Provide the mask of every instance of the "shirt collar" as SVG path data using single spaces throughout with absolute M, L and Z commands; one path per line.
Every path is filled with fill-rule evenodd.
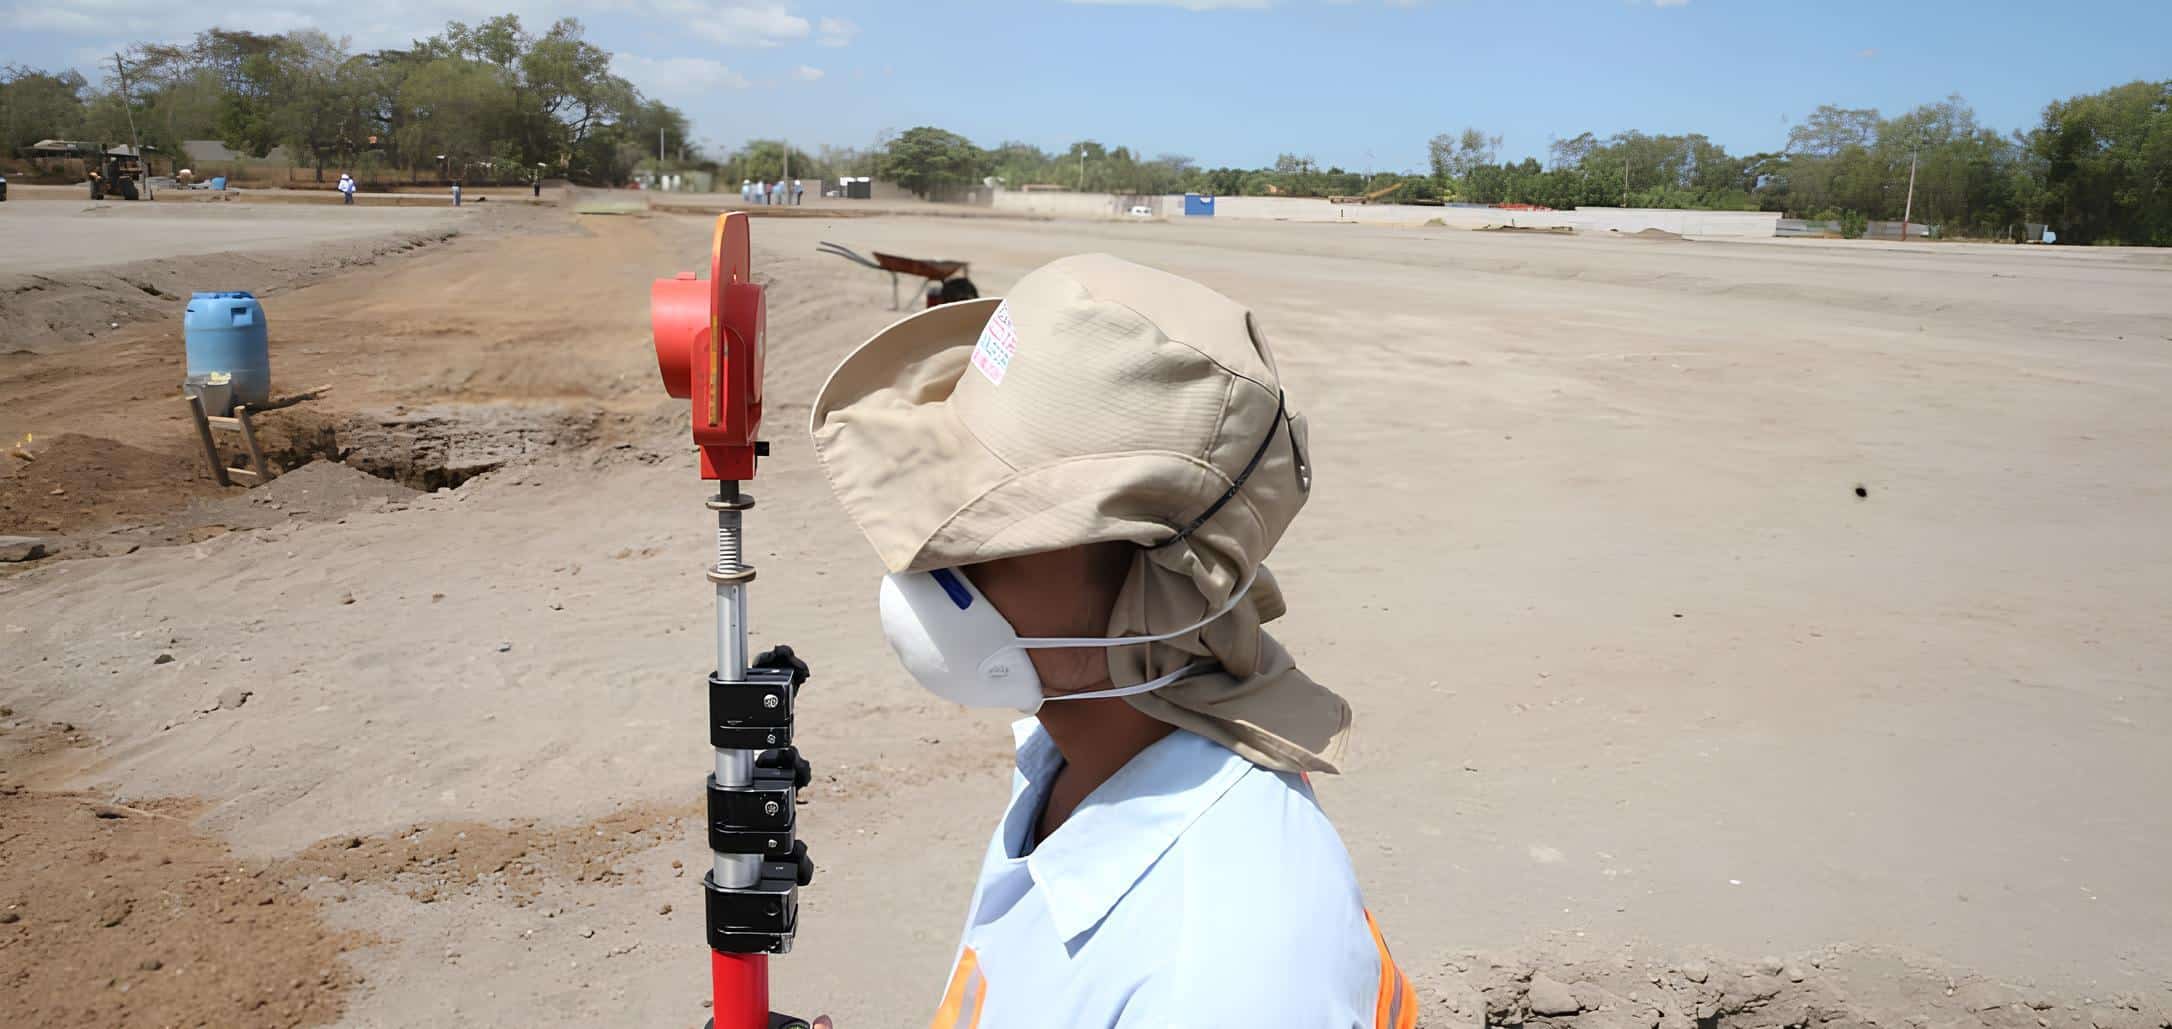
M 1066 944 L 1100 923 L 1114 906 L 1188 828 L 1253 767 L 1237 754 L 1207 739 L 1179 729 L 1146 748 L 1087 796 L 1059 829 L 1026 858 L 1029 873 L 1042 894 L 1053 925 Z M 1049 781 L 1062 765 L 1061 754 L 1035 719 L 1026 719 L 1014 725 L 1019 771 L 1026 780 L 1006 816 L 1006 829 L 1015 818 L 1036 818 Z

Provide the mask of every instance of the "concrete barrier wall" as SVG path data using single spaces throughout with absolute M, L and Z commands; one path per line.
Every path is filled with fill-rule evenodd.
M 1610 230 L 1628 233 L 1654 228 L 1689 236 L 1770 238 L 1775 235 L 1780 214 L 1775 212 L 1710 211 L 1620 208 L 1580 208 L 1568 213 L 1579 232 L 1602 232 Z
M 1587 207 L 1571 211 L 1521 211 L 1478 207 L 1333 204 L 1321 198 L 1217 196 L 1213 218 L 1198 217 L 1190 220 L 1263 220 L 1328 223 L 1337 222 L 1415 226 L 1437 221 L 1447 227 L 1472 229 L 1497 225 L 1537 228 L 1567 227 L 1581 233 L 1635 232 L 1651 228 L 1692 236 L 1769 238 L 1775 234 L 1779 213 Z M 992 206 L 1000 210 L 1062 218 L 1123 218 L 1134 203 L 1152 207 L 1158 217 L 1183 218 L 1183 196 L 1138 197 L 1052 192 L 998 192 Z
M 995 194 L 993 204 L 995 210 L 1063 218 L 1116 218 L 1122 216 L 1125 208 L 1120 205 L 1120 198 L 1109 194 L 1056 192 L 1029 192 L 1003 191 Z
M 1418 224 L 1435 215 L 1440 209 L 1390 205 L 1335 205 L 1322 198 L 1216 196 L 1215 219 L 1270 220 L 1308 222 L 1357 222 L 1375 224 Z M 1183 217 L 1183 196 L 1163 197 L 1162 211 L 1172 217 Z
M 1583 233 L 1632 232 L 1655 228 L 1680 234 L 1711 237 L 1772 237 L 1780 215 L 1773 212 L 1693 211 L 1664 209 L 1582 208 L 1572 211 L 1523 211 L 1475 207 L 1395 205 L 1336 205 L 1319 198 L 1253 197 L 1217 197 L 1215 218 L 1320 222 L 1356 222 L 1372 224 L 1422 225 L 1436 220 L 1446 227 L 1474 229 L 1494 225 L 1540 228 L 1567 227 Z M 1181 213 L 1181 196 L 1168 199 L 1163 210 Z

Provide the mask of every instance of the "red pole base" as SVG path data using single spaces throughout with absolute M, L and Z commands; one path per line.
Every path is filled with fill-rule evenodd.
M 711 950 L 714 1029 L 768 1029 L 770 1018 L 767 954 L 730 954 Z

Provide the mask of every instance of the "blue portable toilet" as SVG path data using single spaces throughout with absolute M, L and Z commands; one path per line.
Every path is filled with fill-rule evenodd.
M 194 292 L 187 306 L 184 321 L 184 339 L 187 377 L 194 382 L 221 373 L 231 377 L 233 403 L 241 404 L 261 404 L 269 401 L 271 385 L 268 346 L 268 328 L 262 307 L 251 293 L 240 291 Z
M 1194 216 L 1212 217 L 1214 211 L 1215 196 L 1209 194 L 1187 193 L 1184 197 L 1184 213 L 1187 217 Z

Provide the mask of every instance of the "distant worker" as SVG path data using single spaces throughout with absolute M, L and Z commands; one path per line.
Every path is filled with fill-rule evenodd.
M 455 207 L 462 206 L 462 190 L 461 183 L 456 180 L 451 184 L 451 196 Z
M 532 181 L 532 198 L 540 199 L 540 175 L 538 174 Z
M 742 201 L 751 204 L 753 200 L 753 189 L 752 180 L 743 178 L 741 190 Z
M 795 178 L 792 182 L 792 203 L 796 206 L 801 203 L 804 193 L 804 188 L 801 180 Z
M 354 196 L 357 186 L 356 182 L 349 173 L 343 171 L 337 183 L 337 188 L 343 196 L 343 205 L 350 205 L 354 204 Z
M 775 202 L 779 205 L 788 205 L 790 201 L 789 182 L 780 178 L 775 184 Z

